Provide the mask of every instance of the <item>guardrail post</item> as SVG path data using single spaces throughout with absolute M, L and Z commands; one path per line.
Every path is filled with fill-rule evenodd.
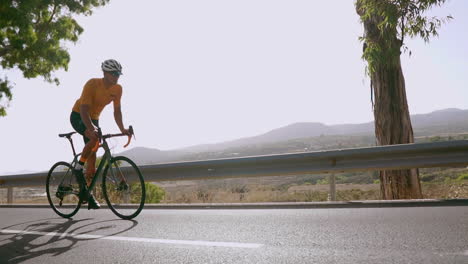
M 336 201 L 336 187 L 335 174 L 333 173 L 332 172 L 329 176 L 330 189 L 329 196 L 329 201 Z
M 13 202 L 13 187 L 8 187 L 7 190 L 7 204 L 12 204 Z

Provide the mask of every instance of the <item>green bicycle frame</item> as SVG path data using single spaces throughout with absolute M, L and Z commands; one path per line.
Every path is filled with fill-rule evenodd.
M 91 182 L 90 186 L 88 187 L 88 191 L 91 192 L 94 188 L 96 184 L 98 177 L 101 173 L 105 167 L 106 164 L 110 164 L 112 157 L 110 150 L 106 141 L 103 138 L 103 142 L 101 146 L 102 146 L 105 152 L 104 153 L 100 161 L 96 171 Z M 74 157 L 73 161 L 71 163 L 72 167 L 76 167 L 75 166 L 78 161 L 78 157 L 83 153 L 79 153 L 74 156 Z M 113 173 L 112 171 L 111 169 L 111 173 Z

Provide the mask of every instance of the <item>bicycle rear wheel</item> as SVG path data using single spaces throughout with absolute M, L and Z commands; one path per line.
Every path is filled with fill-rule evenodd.
M 103 191 L 105 199 L 110 209 L 119 217 L 123 219 L 131 219 L 135 217 L 140 213 L 144 206 L 146 193 L 144 180 L 139 169 L 134 162 L 127 158 L 122 156 L 112 158 L 110 164 L 107 165 L 103 176 Z
M 72 172 L 72 166 L 66 162 L 58 162 L 53 165 L 48 174 L 46 182 L 46 191 L 48 200 L 50 205 L 55 212 L 62 217 L 69 218 L 76 214 L 80 208 L 81 204 L 79 196 L 80 190 L 80 186 Z

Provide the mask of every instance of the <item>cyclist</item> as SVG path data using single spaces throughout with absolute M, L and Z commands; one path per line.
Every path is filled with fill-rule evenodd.
M 79 161 L 73 170 L 79 181 L 87 188 L 95 174 L 96 152 L 99 146 L 98 132 L 99 118 L 100 114 L 106 105 L 113 102 L 114 112 L 114 118 L 117 125 L 122 133 L 130 136 L 130 132 L 124 128 L 122 117 L 120 100 L 122 95 L 122 86 L 117 83 L 122 71 L 120 63 L 112 59 L 107 59 L 100 65 L 103 72 L 103 78 L 92 78 L 84 86 L 81 96 L 74 104 L 70 118 L 70 121 L 74 129 L 83 136 L 85 144 Z M 101 207 L 91 193 L 88 197 L 83 197 L 84 201 L 88 203 L 88 209 L 98 209 Z M 86 175 L 86 179 L 84 178 L 83 169 L 85 162 L 87 162 Z

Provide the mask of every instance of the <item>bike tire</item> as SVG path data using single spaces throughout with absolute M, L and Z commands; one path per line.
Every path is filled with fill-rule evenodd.
M 49 171 L 46 180 L 46 191 L 48 200 L 51 207 L 58 215 L 64 218 L 70 218 L 77 213 L 81 206 L 80 191 L 83 186 L 78 182 L 73 174 L 72 167 L 69 163 L 61 161 L 54 164 Z
M 123 219 L 132 219 L 138 215 L 142 211 L 145 202 L 146 192 L 144 179 L 137 165 L 127 157 L 119 156 L 111 159 L 110 163 L 105 168 L 102 181 L 103 194 L 107 204 L 114 214 Z M 122 178 L 126 184 L 127 182 L 126 189 L 121 184 Z

